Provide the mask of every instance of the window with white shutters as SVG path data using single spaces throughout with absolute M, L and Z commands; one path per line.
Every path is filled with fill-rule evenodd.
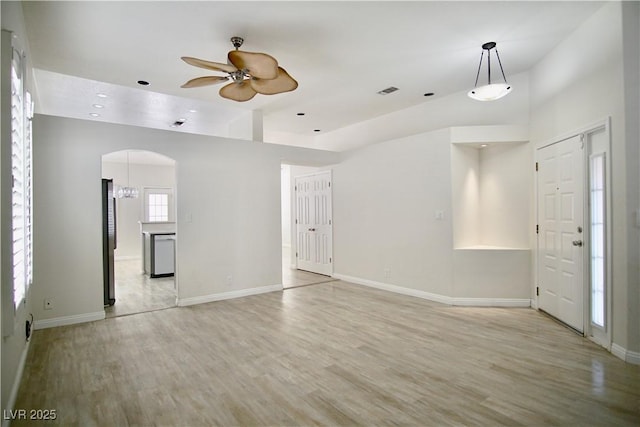
M 11 159 L 12 181 L 12 253 L 13 275 L 13 296 L 15 309 L 23 301 L 27 290 L 32 278 L 32 263 L 31 259 L 32 247 L 32 227 L 31 220 L 32 216 L 31 201 L 32 196 L 31 179 L 32 172 L 31 159 L 31 121 L 33 114 L 33 109 L 30 97 L 24 88 L 24 61 L 22 56 L 15 48 L 12 55 L 11 70 Z

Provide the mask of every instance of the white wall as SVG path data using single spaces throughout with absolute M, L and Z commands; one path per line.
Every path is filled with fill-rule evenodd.
M 623 8 L 632 8 L 630 25 L 636 29 L 630 32 L 635 39 L 625 39 L 624 43 L 637 71 L 638 51 L 638 6 L 610 2 L 597 12 L 542 60 L 531 72 L 531 134 L 534 145 L 539 146 L 610 116 L 611 120 L 611 144 L 613 203 L 612 221 L 613 225 L 613 280 L 611 284 L 613 292 L 613 343 L 636 352 L 640 349 L 640 337 L 638 333 L 638 279 L 637 268 L 630 272 L 628 265 L 638 266 L 637 256 L 629 250 L 628 239 L 639 242 L 638 229 L 633 226 L 633 211 L 638 208 L 637 173 L 631 176 L 627 175 L 629 169 L 638 171 L 639 165 L 637 130 L 629 135 L 628 120 L 637 121 L 637 116 L 627 117 L 625 111 L 625 92 L 630 82 L 626 80 L 623 71 Z M 637 85 L 631 92 L 637 101 Z M 632 186 L 634 191 L 628 192 L 628 186 Z M 635 155 L 628 156 L 629 148 Z
M 482 149 L 462 144 L 452 144 L 452 134 L 461 129 L 450 128 L 377 144 L 350 152 L 334 170 L 334 250 L 336 275 L 345 279 L 453 304 L 529 306 L 530 280 L 529 206 L 531 193 L 530 152 L 524 143 L 496 144 Z M 503 129 L 478 127 L 466 129 L 474 142 L 493 134 L 500 141 L 511 138 L 513 128 L 507 127 Z M 511 249 L 476 249 L 482 245 L 498 246 Z M 471 251 L 458 247 L 475 247 Z
M 283 247 L 291 247 L 292 241 L 291 242 L 292 230 L 292 199 L 290 165 L 281 165 L 281 214 L 282 236 L 282 243 Z
M 35 231 L 34 266 L 34 316 L 41 325 L 52 319 L 59 321 L 80 321 L 102 312 L 101 196 L 101 155 L 114 151 L 136 149 L 156 152 L 176 160 L 177 214 L 177 276 L 178 298 L 185 304 L 250 292 L 256 288 L 281 285 L 280 167 L 282 159 L 290 159 L 295 162 L 320 165 L 338 162 L 336 153 L 118 125 L 38 115 L 35 120 L 34 168 L 36 172 L 34 186 Z M 47 296 L 55 299 L 54 309 L 45 311 L 39 303 Z M 67 186 L 67 182 L 75 182 L 73 189 Z
M 640 48 L 640 2 L 626 2 L 622 3 L 623 29 L 624 83 L 626 124 L 626 165 L 628 189 L 627 196 L 627 202 L 630 210 L 636 210 L 627 216 L 628 248 L 628 280 L 629 285 L 628 299 L 632 302 L 628 305 L 629 311 L 628 316 L 629 322 L 628 333 L 629 341 L 628 348 L 636 352 L 636 363 L 640 363 L 640 194 Z
M 441 130 L 377 144 L 350 153 L 334 170 L 334 270 L 337 274 L 369 280 L 441 295 L 451 295 L 452 273 L 452 244 L 450 150 L 449 131 Z M 435 211 L 444 211 L 443 220 L 435 219 Z
M 451 144 L 452 191 L 452 217 L 454 241 L 454 248 L 464 248 L 481 245 L 480 220 L 480 150 L 476 147 L 463 144 Z
M 175 166 L 142 164 L 130 163 L 128 174 L 127 163 L 115 163 L 102 161 L 102 178 L 110 178 L 114 180 L 114 186 L 127 186 L 127 174 L 130 185 L 138 188 L 140 194 L 137 199 L 116 199 L 117 245 L 115 252 L 116 259 L 132 259 L 141 257 L 141 238 L 139 221 L 145 221 L 143 190 L 146 187 L 159 187 L 175 189 Z M 175 212 L 170 212 L 170 221 L 175 221 Z
M 522 143 L 491 144 L 480 150 L 480 181 L 481 185 L 480 196 L 480 245 L 511 248 L 530 249 L 530 244 L 529 238 L 532 220 L 530 214 L 533 167 L 533 163 L 530 145 Z

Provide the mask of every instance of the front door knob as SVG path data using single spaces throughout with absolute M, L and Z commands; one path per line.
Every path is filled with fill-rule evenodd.
M 581 240 L 575 240 L 571 243 L 575 246 L 582 247 L 583 245 L 583 241 Z

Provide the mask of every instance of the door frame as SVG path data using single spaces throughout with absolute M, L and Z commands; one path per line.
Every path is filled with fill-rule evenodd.
M 612 343 L 612 246 L 611 242 L 612 236 L 612 201 L 611 160 L 611 133 L 610 116 L 570 132 L 555 137 L 540 144 L 535 147 L 534 162 L 539 163 L 539 150 L 573 137 L 580 136 L 584 147 L 582 151 L 584 172 L 583 183 L 584 250 L 582 254 L 583 282 L 583 336 L 587 337 L 610 351 Z M 591 248 L 592 244 L 590 228 L 591 222 L 589 184 L 590 180 L 589 159 L 593 153 L 592 148 L 589 144 L 589 136 L 603 130 L 606 139 L 605 148 L 605 259 L 606 300 L 605 302 L 606 322 L 604 333 L 597 337 L 593 333 L 591 321 Z M 539 310 L 538 297 L 536 290 L 539 286 L 539 274 L 540 260 L 538 255 L 540 247 L 540 235 L 534 230 L 535 243 L 534 259 L 532 299 L 532 307 Z M 535 175 L 534 184 L 534 212 L 536 224 L 541 224 L 538 215 L 539 199 L 538 179 Z
M 290 177 L 292 184 L 293 190 L 291 194 L 293 203 L 291 205 L 291 214 L 292 230 L 297 232 L 297 210 L 295 201 L 296 199 L 296 182 L 298 178 L 304 178 L 328 173 L 330 182 L 333 183 L 333 169 L 327 169 L 325 170 L 319 170 L 315 172 L 293 176 Z M 333 242 L 334 238 L 333 233 L 333 186 L 330 186 L 330 201 L 331 207 L 330 218 L 331 233 L 330 244 L 330 256 L 331 260 L 330 265 L 330 272 L 329 276 L 332 277 L 334 272 L 334 266 L 335 260 L 333 252 Z M 294 237 L 296 233 L 292 233 L 291 244 L 292 254 L 296 254 L 298 250 L 297 238 Z M 298 270 L 298 256 L 293 256 L 293 267 Z

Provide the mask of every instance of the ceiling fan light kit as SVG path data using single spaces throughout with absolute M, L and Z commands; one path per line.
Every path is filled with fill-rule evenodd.
M 298 83 L 279 65 L 276 59 L 268 54 L 242 51 L 239 50 L 244 41 L 241 37 L 234 36 L 230 39 L 235 49 L 229 52 L 227 56 L 228 64 L 214 62 L 191 57 L 181 57 L 183 61 L 190 65 L 214 71 L 225 72 L 229 76 L 208 76 L 193 78 L 180 87 L 187 88 L 201 87 L 230 80 L 232 81 L 220 89 L 219 93 L 222 97 L 239 102 L 244 102 L 250 100 L 257 94 L 270 95 L 292 91 L 298 87 Z
M 468 92 L 468 96 L 474 100 L 483 101 L 491 101 L 499 99 L 505 96 L 511 92 L 512 88 L 507 82 L 497 49 L 495 49 L 495 52 L 503 79 L 505 83 L 491 83 L 491 50 L 496 47 L 496 42 L 487 42 L 482 45 L 482 51 L 474 88 Z M 478 87 L 478 81 L 484 56 L 485 50 L 487 51 L 487 84 L 483 86 Z

